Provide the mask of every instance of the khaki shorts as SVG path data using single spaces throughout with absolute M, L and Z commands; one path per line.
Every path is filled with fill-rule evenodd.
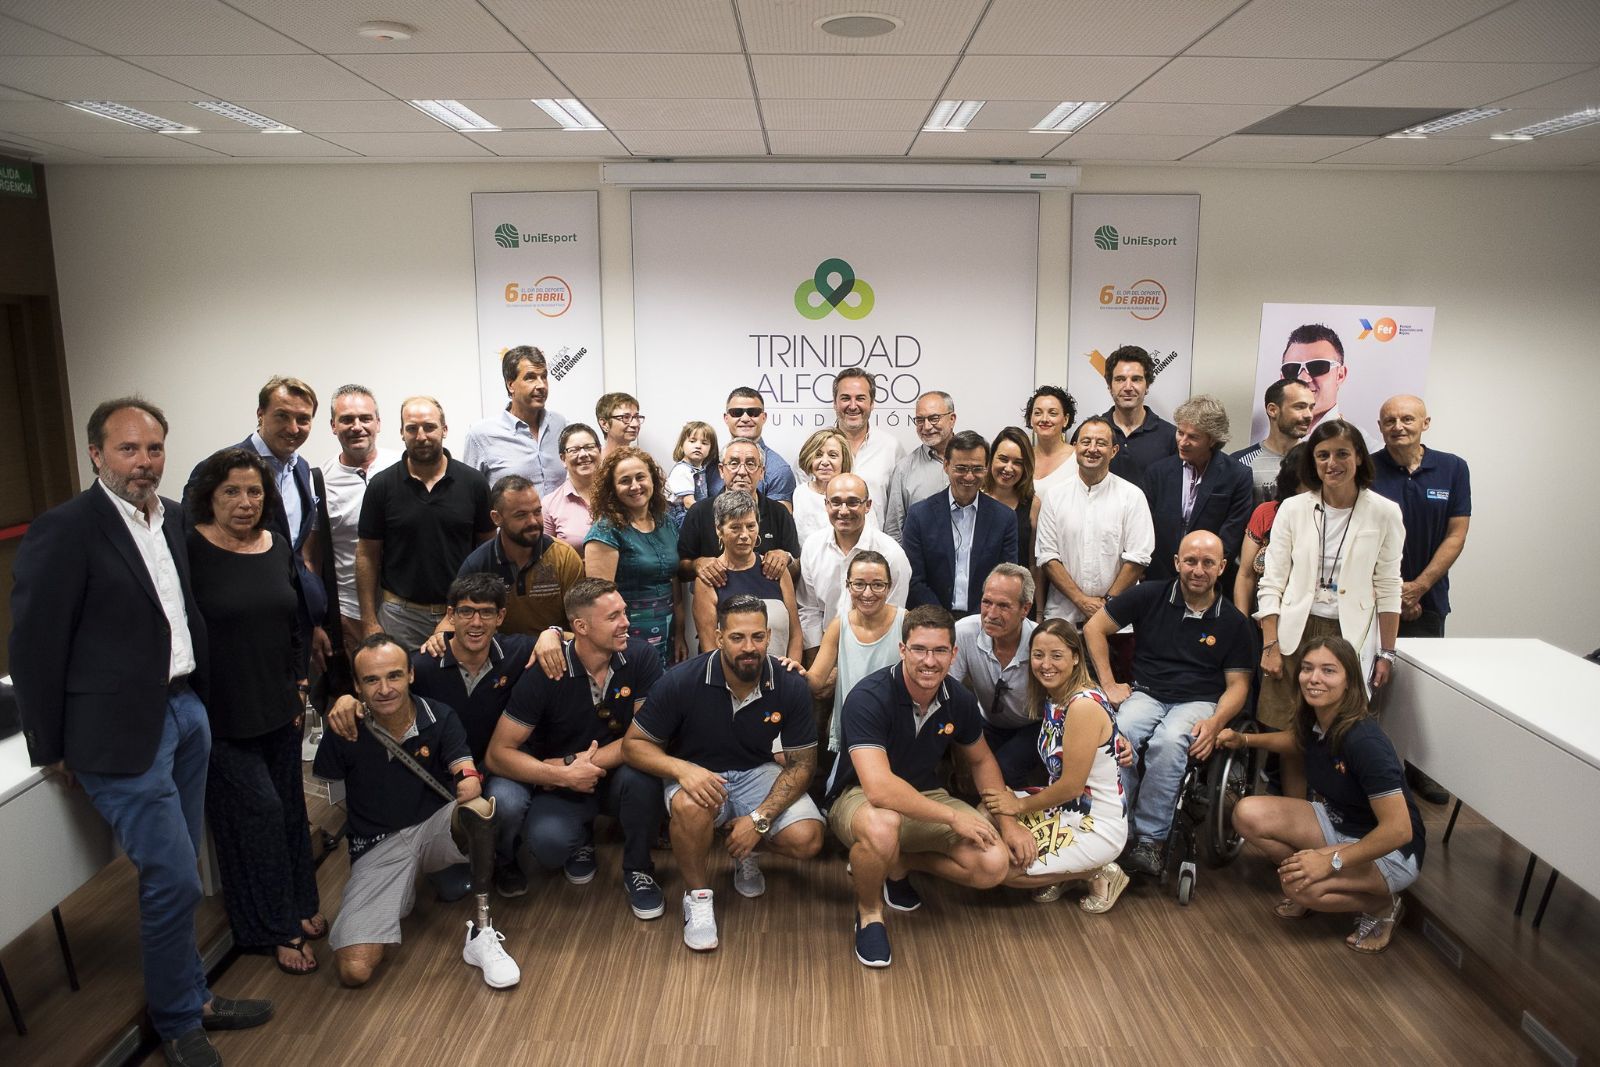
M 963 840 L 946 824 L 902 818 L 899 833 L 900 851 L 910 853 L 936 853 L 948 855 Z M 857 785 L 845 791 L 831 806 L 829 814 L 829 827 L 847 848 L 855 843 L 852 825 L 856 813 L 868 803 L 862 788 Z M 942 789 L 923 790 L 921 795 L 954 811 L 983 818 L 973 807 Z

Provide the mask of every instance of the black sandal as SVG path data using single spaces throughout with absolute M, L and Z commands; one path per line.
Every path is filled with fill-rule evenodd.
M 308 941 L 320 941 L 328 936 L 331 926 L 327 918 L 319 913 L 310 918 L 299 920 L 303 938 Z M 305 929 L 307 923 L 311 923 L 316 929 L 310 932 Z
M 274 961 L 279 970 L 292 976 L 304 976 L 316 973 L 320 966 L 314 955 L 308 955 L 309 946 L 306 938 L 302 936 L 274 947 L 273 952 Z M 312 964 L 309 968 L 297 969 L 285 965 L 283 961 L 276 955 L 279 948 L 291 949 L 300 954 L 302 958 L 308 958 Z

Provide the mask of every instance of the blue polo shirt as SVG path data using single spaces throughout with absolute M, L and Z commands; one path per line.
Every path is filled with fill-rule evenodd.
M 1255 633 L 1247 617 L 1218 592 L 1210 607 L 1198 617 L 1191 616 L 1176 579 L 1169 582 L 1144 582 L 1108 601 L 1103 610 L 1119 626 L 1132 624 L 1136 637 L 1133 664 L 1135 686 L 1163 704 L 1219 701 L 1225 689 L 1225 674 L 1234 671 L 1253 672 L 1258 658 Z
M 639 730 L 674 756 L 715 772 L 749 770 L 772 761 L 774 741 L 781 737 L 784 751 L 805 749 L 818 744 L 810 691 L 803 674 L 783 670 L 770 655 L 765 659 L 755 698 L 734 712 L 719 650 L 712 650 L 669 669 L 650 692 L 634 720 Z
M 486 672 L 469 694 L 460 666 L 448 644 L 442 657 L 430 657 L 419 651 L 412 656 L 413 692 L 458 710 L 457 715 L 465 731 L 472 758 L 481 765 L 488 742 L 517 682 L 523 675 L 535 644 L 535 636 L 499 634 L 491 641 Z
M 1110 465 L 1110 471 L 1137 486 L 1141 484 L 1145 470 L 1161 459 L 1177 453 L 1175 426 L 1162 418 L 1146 404 L 1145 419 L 1132 435 L 1125 435 L 1114 419 L 1115 406 L 1101 415 L 1112 425 L 1114 441 L 1119 450 Z
M 1405 529 L 1405 537 L 1401 563 L 1401 576 L 1404 581 L 1414 581 L 1428 565 L 1444 538 L 1451 518 L 1471 515 L 1471 496 L 1468 464 L 1456 455 L 1424 447 L 1420 464 L 1415 471 L 1407 472 L 1384 449 L 1372 454 L 1375 470 L 1373 490 L 1400 505 Z M 1449 577 L 1447 573 L 1420 598 L 1421 608 L 1444 615 L 1449 613 Z
M 895 664 L 868 675 L 849 692 L 841 712 L 841 741 L 846 753 L 857 748 L 877 748 L 886 751 L 891 771 L 920 792 L 940 787 L 939 764 L 950 744 L 972 745 L 983 738 L 983 722 L 975 696 L 964 686 L 945 679 L 935 697 L 936 703 L 919 728 L 911 696 L 904 683 L 902 665 Z M 837 759 L 826 793 L 830 802 L 859 782 L 851 759 Z
M 521 748 L 535 758 L 543 760 L 586 751 L 592 741 L 604 746 L 621 738 L 634 718 L 635 710 L 664 674 L 656 651 L 644 640 L 629 637 L 625 650 L 612 654 L 604 690 L 598 703 L 594 699 L 589 675 L 578 658 L 572 641 L 565 645 L 567 668 L 561 679 L 551 680 L 539 667 L 525 672 L 511 693 L 504 715 L 533 733 Z
M 331 730 L 324 732 L 313 763 L 313 774 L 320 779 L 345 782 L 348 822 L 347 841 L 352 862 L 391 834 L 425 821 L 447 802 L 387 750 L 363 724 L 354 742 L 345 740 Z M 399 744 L 447 789 L 453 789 L 454 767 L 472 759 L 460 720 L 447 705 L 413 695 L 416 713 L 415 730 Z
M 1402 763 L 1374 716 L 1353 723 L 1343 738 L 1337 755 L 1315 725 L 1303 754 L 1306 783 L 1323 801 L 1332 824 L 1344 833 L 1357 838 L 1366 836 L 1379 825 L 1370 801 L 1399 793 L 1405 800 L 1412 828 L 1412 840 L 1398 850 L 1404 856 L 1415 857 L 1420 867 L 1425 847 L 1425 831 L 1420 813 L 1406 784 Z

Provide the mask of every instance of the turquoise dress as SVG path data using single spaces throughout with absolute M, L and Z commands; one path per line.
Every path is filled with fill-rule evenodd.
M 631 525 L 619 528 L 607 517 L 597 519 L 586 534 L 585 542 L 596 541 L 616 549 L 619 554 L 615 582 L 627 606 L 631 635 L 649 643 L 659 656 L 664 669 L 668 665 L 672 650 L 670 637 L 673 609 L 671 580 L 678 566 L 678 531 L 665 516 L 657 516 L 655 529 L 648 533 L 640 532 Z

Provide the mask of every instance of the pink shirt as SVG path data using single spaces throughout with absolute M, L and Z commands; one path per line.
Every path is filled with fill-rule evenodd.
M 569 478 L 542 499 L 545 533 L 554 538 L 564 541 L 581 554 L 584 540 L 592 523 L 589 506 L 575 490 Z

